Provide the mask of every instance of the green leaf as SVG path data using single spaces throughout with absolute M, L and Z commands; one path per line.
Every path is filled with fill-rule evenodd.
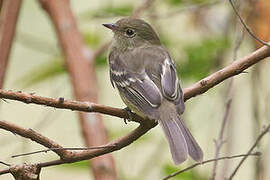
M 177 64 L 177 67 L 179 74 L 182 78 L 186 78 L 194 80 L 198 80 L 208 75 L 213 68 L 214 66 L 217 62 L 215 61 L 219 60 L 218 56 L 219 56 L 221 52 L 228 48 L 230 43 L 229 42 L 226 38 L 206 38 L 208 39 L 203 39 L 203 40 L 196 44 L 187 45 L 184 49 L 187 58 L 184 64 Z
M 66 71 L 66 70 L 63 65 L 62 58 L 63 57 L 57 56 L 59 57 L 55 57 L 51 60 L 36 67 L 28 72 L 21 78 L 18 81 L 22 86 L 27 87 L 43 82 L 51 78 L 65 73 Z

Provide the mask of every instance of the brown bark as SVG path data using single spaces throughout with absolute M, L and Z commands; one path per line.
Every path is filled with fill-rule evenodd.
M 9 122 L 5 121 L 0 121 L 0 128 L 3 129 L 4 129 L 13 133 L 21 136 L 25 138 L 31 139 L 31 140 L 48 148 L 58 148 L 54 150 L 53 151 L 57 154 L 63 159 L 70 154 L 66 151 L 62 149 L 63 147 L 59 145 L 55 142 L 44 136 L 38 133 L 31 129 L 25 129 L 18 126 Z
M 13 40 L 14 38 L 17 21 L 22 1 L 20 0 L 7 0 L 5 1 L 1 1 L 0 8 L 1 8 L 0 15 L 0 89 L 2 88 L 4 83 L 4 79 L 8 63 L 8 61 L 12 45 Z
M 246 69 L 256 63 L 265 58 L 270 56 L 270 47 L 266 46 L 263 46 L 263 47 L 253 52 L 249 55 L 239 60 L 233 62 L 233 63 L 203 79 L 189 87 L 183 90 L 185 95 L 184 98 L 186 100 L 196 96 L 205 92 L 214 86 L 218 84 L 228 78 L 241 73 Z
M 54 1 L 56 0 L 40 0 L 43 7 L 48 13 L 54 23 L 56 30 L 60 42 L 72 85 L 75 98 L 80 101 L 85 101 L 98 102 L 98 88 L 95 70 L 93 63 L 89 67 L 89 61 L 84 53 L 85 49 L 82 38 L 79 32 L 69 4 L 69 0 Z M 105 144 L 108 142 L 108 136 L 100 114 L 89 114 L 81 112 L 80 111 L 79 116 L 82 133 L 87 146 L 95 146 Z M 112 180 L 117 179 L 114 161 L 111 155 L 105 155 L 91 160 L 91 167 L 96 180 Z

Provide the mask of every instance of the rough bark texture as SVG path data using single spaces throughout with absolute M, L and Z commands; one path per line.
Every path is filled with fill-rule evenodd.
M 14 165 L 10 167 L 10 171 L 13 176 L 15 179 L 16 180 L 37 180 L 41 179 L 39 177 L 40 171 L 41 169 L 35 165 L 21 164 L 23 165 Z
M 76 22 L 72 14 L 71 8 L 68 0 L 54 1 L 56 0 L 40 0 L 42 6 L 48 13 L 54 23 L 61 46 L 70 77 L 73 88 L 73 90 L 76 100 L 83 101 L 98 102 L 98 88 L 95 70 L 93 64 L 89 65 L 89 61 L 86 56 L 86 47 L 84 47 L 83 41 L 77 27 Z M 95 146 L 105 144 L 108 142 L 108 137 L 102 119 L 101 115 L 95 114 L 89 114 L 81 112 L 80 111 L 79 116 L 83 137 L 87 146 Z M 112 180 L 117 179 L 115 166 L 112 155 L 105 155 L 91 160 L 91 167 L 96 180 Z
M 14 38 L 17 21 L 22 1 L 20 0 L 7 0 L 5 1 L 1 1 L 0 4 L 0 89 L 2 88 L 4 83 L 4 79 L 8 63 L 8 61 L 12 45 L 13 40 Z

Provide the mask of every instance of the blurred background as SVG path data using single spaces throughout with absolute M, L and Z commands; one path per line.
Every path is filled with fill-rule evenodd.
M 163 43 L 168 49 L 177 65 L 179 75 L 183 88 L 187 87 L 208 75 L 229 64 L 234 60 L 249 54 L 261 46 L 244 31 L 228 1 L 218 0 L 161 0 L 143 1 L 121 0 L 71 0 L 70 5 L 74 17 L 82 37 L 88 59 L 93 59 L 93 54 L 99 50 L 92 65 L 97 75 L 97 81 L 98 103 L 119 108 L 125 108 L 116 90 L 112 88 L 109 78 L 108 67 L 106 60 L 108 43 L 111 39 L 113 34 L 107 29 L 103 27 L 102 23 L 114 22 L 123 17 L 136 13 L 152 25 L 160 36 Z M 204 151 L 206 159 L 215 158 L 216 146 L 214 140 L 218 138 L 228 102 L 232 100 L 223 137 L 225 141 L 218 156 L 228 156 L 246 153 L 252 145 L 263 128 L 270 120 L 270 64 L 266 59 L 234 78 L 233 84 L 229 79 L 204 94 L 187 101 L 184 118 L 190 129 Z M 10 56 L 3 89 L 8 90 L 18 90 L 43 96 L 56 98 L 75 99 L 67 68 L 55 28 L 49 16 L 41 7 L 38 1 L 24 0 L 21 7 L 15 37 Z M 173 172 L 186 167 L 195 162 L 190 159 L 179 166 L 175 166 L 171 159 L 168 145 L 160 128 L 156 127 L 132 144 L 112 154 L 118 179 L 125 180 L 147 180 L 160 179 Z M 0 119 L 11 122 L 26 128 L 31 128 L 48 137 L 65 147 L 85 147 L 77 112 L 58 109 L 6 100 L 0 102 Z M 0 160 L 9 163 L 42 162 L 58 158 L 52 152 L 11 159 L 11 155 L 43 149 L 40 145 L 4 130 L 0 130 Z M 234 3 L 245 21 L 260 39 L 270 40 L 270 0 L 238 0 Z M 236 175 L 234 179 L 257 180 L 265 180 L 270 179 L 270 161 L 269 134 L 256 147 L 263 154 L 259 157 L 249 157 Z M 70 179 L 87 180 L 94 179 L 93 172 L 89 170 L 93 164 L 86 161 L 42 169 L 41 179 Z M 114 140 L 125 135 L 138 125 L 132 122 L 125 124 L 124 120 L 104 115 L 103 121 L 109 141 Z M 171 179 L 192 180 L 199 180 L 208 179 L 212 176 L 213 162 L 195 168 Z M 235 159 L 218 162 L 216 179 L 222 179 L 229 176 L 235 168 L 240 159 Z M 4 180 L 12 179 L 12 175 L 5 175 L 0 178 Z M 5 167 L 0 164 L 0 169 Z

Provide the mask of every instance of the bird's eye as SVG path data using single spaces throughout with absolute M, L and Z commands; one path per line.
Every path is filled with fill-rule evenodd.
M 127 29 L 126 32 L 125 32 L 128 37 L 132 37 L 135 36 L 135 31 L 132 29 Z

